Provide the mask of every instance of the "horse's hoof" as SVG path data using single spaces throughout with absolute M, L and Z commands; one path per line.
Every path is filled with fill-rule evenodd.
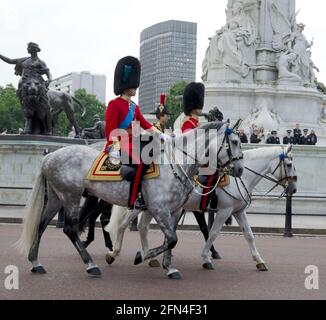
M 203 263 L 203 268 L 206 270 L 211 270 L 209 271 L 214 270 L 215 270 L 215 269 L 212 263 L 205 263 L 204 265 Z
M 160 268 L 161 266 L 160 262 L 159 261 L 155 259 L 156 260 L 151 260 L 149 263 L 149 267 L 154 268 Z
M 106 262 L 110 265 L 111 265 L 115 262 L 115 258 L 114 258 L 109 254 L 107 254 L 106 257 Z
M 259 264 L 256 266 L 258 271 L 262 272 L 266 272 L 269 271 L 269 270 L 265 264 L 264 263 L 260 263 L 262 264 Z
M 43 275 L 47 273 L 45 269 L 41 266 L 37 266 L 39 267 L 33 267 L 31 271 L 33 274 L 38 274 Z
M 87 269 L 87 273 L 88 273 L 90 277 L 96 278 L 100 278 L 102 275 L 101 271 L 100 270 L 97 266 L 95 266 L 89 269 Z
M 212 259 L 217 260 L 222 260 L 222 258 L 220 254 L 216 251 L 212 253 Z
M 175 273 L 168 274 L 169 279 L 174 280 L 182 280 L 182 276 L 181 276 L 180 272 L 173 272 Z
M 136 255 L 134 263 L 134 265 L 138 265 L 144 262 L 144 259 L 142 253 L 139 251 Z

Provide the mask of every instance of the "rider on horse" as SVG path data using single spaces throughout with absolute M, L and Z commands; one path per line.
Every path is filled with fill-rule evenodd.
M 151 133 L 160 134 L 161 141 L 165 141 L 169 138 L 162 133 L 146 120 L 140 110 L 139 106 L 130 99 L 135 96 L 140 83 L 141 68 L 140 61 L 136 58 L 128 56 L 120 60 L 116 66 L 114 84 L 114 92 L 119 97 L 111 101 L 108 106 L 106 114 L 106 132 L 107 142 L 106 149 L 112 159 L 121 160 L 121 155 L 127 155 L 129 161 L 128 165 L 134 169 L 132 173 L 128 207 L 131 209 L 140 210 L 145 210 L 147 207 L 142 194 L 142 179 L 148 168 L 141 159 L 139 147 L 136 146 L 133 134 L 133 128 L 137 120 L 142 129 L 147 130 Z M 128 134 L 128 139 L 122 139 L 122 135 L 119 134 L 119 130 L 126 130 Z
M 156 115 L 157 121 L 154 125 L 160 132 L 164 133 L 166 129 L 167 124 L 169 120 L 169 117 L 171 114 L 167 105 L 166 104 L 166 95 L 162 94 L 160 97 L 160 104 L 155 113 L 154 114 Z

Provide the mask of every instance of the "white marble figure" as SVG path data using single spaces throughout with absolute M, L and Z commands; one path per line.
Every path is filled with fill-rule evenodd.
M 254 22 L 250 16 L 245 13 L 243 2 L 238 1 L 226 11 L 227 19 L 227 23 L 222 29 L 218 30 L 214 36 L 210 40 L 210 44 L 203 63 L 203 71 L 202 80 L 207 81 L 208 70 L 212 66 L 221 64 L 226 66 L 238 73 L 244 78 L 248 77 L 249 71 L 249 65 L 247 61 L 249 61 L 251 57 L 246 57 L 245 50 L 246 47 L 250 47 L 256 43 L 257 35 L 257 31 Z
M 311 51 L 308 51 L 308 53 L 310 61 L 309 74 L 310 84 L 314 87 L 316 87 L 316 75 L 314 71 L 315 69 L 318 72 L 320 72 L 319 68 L 315 65 L 311 58 L 312 54 L 311 55 Z
M 293 37 L 293 32 L 295 28 L 296 24 L 296 16 L 294 15 L 289 18 L 283 13 L 278 4 L 278 1 L 274 0 L 268 0 L 268 5 L 272 28 L 274 33 L 273 38 L 272 45 L 273 49 L 277 51 L 281 51 L 285 50 L 292 49 Z
M 281 53 L 279 59 L 277 63 L 277 68 L 279 72 L 279 80 L 286 81 L 296 81 L 301 82 L 301 77 L 297 74 L 292 71 L 293 68 L 296 68 L 297 64 L 297 59 L 298 57 L 296 53 L 290 51 L 286 51 Z
M 304 24 L 301 23 L 297 25 L 297 29 L 294 33 L 293 38 L 294 39 L 293 50 L 297 55 L 298 56 L 297 61 L 297 68 L 293 71 L 298 74 L 305 83 L 309 83 L 310 79 L 311 57 L 308 50 L 309 49 L 313 46 L 313 40 L 310 44 L 307 40 L 303 32 L 305 28 Z
M 320 124 L 324 126 L 326 125 L 326 106 L 323 106 L 321 112 Z

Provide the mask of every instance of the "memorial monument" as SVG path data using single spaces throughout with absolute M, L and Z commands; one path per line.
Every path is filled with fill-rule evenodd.
M 228 0 L 226 12 L 226 24 L 211 37 L 204 61 L 202 78 L 206 87 L 205 112 L 215 107 L 219 107 L 226 117 L 235 120 L 240 118 L 244 120 L 243 126 L 248 127 L 258 119 L 267 129 L 276 130 L 283 132 L 299 123 L 304 127 L 315 130 L 321 137 L 321 141 L 326 142 L 325 108 L 326 96 L 318 91 L 315 82 L 316 76 L 315 71 L 319 71 L 312 58 L 313 41 L 308 41 L 304 34 L 305 25 L 299 22 L 299 11 L 296 11 L 296 0 Z

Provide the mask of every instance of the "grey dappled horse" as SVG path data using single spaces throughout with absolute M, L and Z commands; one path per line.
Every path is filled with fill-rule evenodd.
M 80 215 L 80 204 L 82 196 L 85 190 L 90 194 L 110 204 L 127 207 L 130 183 L 125 181 L 119 182 L 93 182 L 85 179 L 89 170 L 99 154 L 96 150 L 83 146 L 73 146 L 61 149 L 45 157 L 41 165 L 41 169 L 26 208 L 26 216 L 22 235 L 18 244 L 22 253 L 28 254 L 28 259 L 33 264 L 32 272 L 42 274 L 46 272 L 38 260 L 39 245 L 43 233 L 60 208 L 64 207 L 66 214 L 66 219 L 64 231 L 76 248 L 87 267 L 87 272 L 92 276 L 100 276 L 101 272 L 88 253 L 78 236 L 78 227 Z M 186 201 L 194 188 L 193 181 L 195 176 L 200 168 L 207 165 L 216 170 L 231 167 L 235 176 L 241 176 L 243 172 L 243 157 L 239 138 L 230 128 L 229 123 L 210 123 L 165 143 L 164 150 L 170 150 L 164 153 L 165 164 L 160 165 L 160 177 L 152 180 L 144 181 L 143 190 L 148 209 L 164 233 L 166 240 L 163 245 L 149 251 L 143 260 L 154 258 L 168 250 L 174 248 L 177 242 L 177 237 L 171 216 L 179 210 Z M 177 166 L 172 160 L 173 145 L 178 149 L 175 155 L 177 159 L 179 154 L 190 156 L 193 161 L 185 164 L 181 161 Z M 44 205 L 45 181 L 47 181 L 48 199 L 45 209 Z M 187 141 L 187 150 L 180 152 L 185 140 Z M 141 211 L 133 211 L 131 216 L 133 220 Z M 120 249 L 115 247 L 115 254 L 119 254 Z M 140 258 L 138 252 L 136 259 Z M 155 140 L 159 140 L 157 135 Z M 117 240 L 122 242 L 122 238 Z

